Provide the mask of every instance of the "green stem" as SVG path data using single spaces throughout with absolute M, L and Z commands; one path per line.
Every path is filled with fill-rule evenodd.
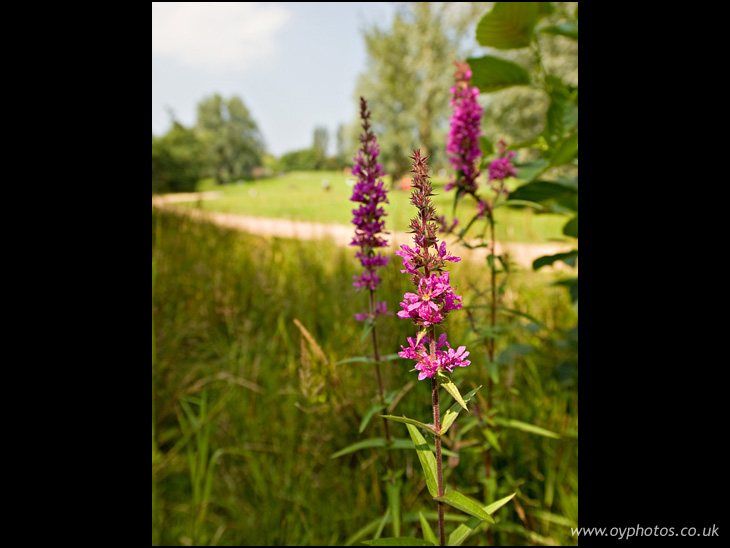
M 385 405 L 384 393 L 382 380 L 379 363 L 380 358 L 378 349 L 375 323 L 373 323 L 372 336 L 376 376 L 378 385 L 380 404 Z M 394 463 L 392 453 L 389 449 L 388 452 L 390 469 L 390 479 L 391 485 L 394 481 Z M 370 291 L 369 305 L 370 315 L 373 322 L 375 322 L 374 313 L 374 293 L 372 289 Z M 390 438 L 388 419 L 382 418 L 385 431 L 385 436 L 389 446 L 391 443 L 391 436 Z
M 434 435 L 435 441 L 437 471 L 438 493 L 439 497 L 443 497 L 444 493 L 441 446 L 441 440 L 440 435 Z M 437 380 L 432 377 L 432 400 L 434 420 L 434 428 L 439 433 L 441 428 L 440 421 L 438 388 L 439 388 Z M 443 503 L 438 501 L 438 518 L 440 546 L 445 546 L 444 517 L 444 512 Z M 433 353 L 435 349 L 435 340 L 432 339 L 435 337 L 435 327 L 432 332 L 431 351 Z

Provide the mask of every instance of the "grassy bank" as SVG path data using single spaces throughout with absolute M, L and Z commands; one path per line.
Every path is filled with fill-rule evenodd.
M 376 388 L 371 366 L 355 363 L 335 365 L 343 359 L 369 354 L 369 344 L 361 340 L 362 327 L 352 316 L 366 307 L 366 296 L 355 292 L 350 280 L 359 270 L 353 251 L 321 243 L 268 239 L 235 232 L 152 210 L 153 295 L 152 440 L 153 449 L 152 544 L 291 545 L 338 545 L 357 542 L 356 532 L 382 516 L 385 510 L 382 451 L 364 450 L 333 459 L 331 454 L 359 440 L 382 435 L 382 423 L 372 421 L 361 435 L 357 432 L 364 414 L 375 398 Z M 516 273 L 505 289 L 505 308 L 513 310 L 502 317 L 511 329 L 498 338 L 504 364 L 499 368 L 498 400 L 502 417 L 535 425 L 556 433 L 559 439 L 504 426 L 494 457 L 495 482 L 485 478 L 477 447 L 450 445 L 454 453 L 446 482 L 471 487 L 473 496 L 488 500 L 517 491 L 516 503 L 501 509 L 494 530 L 495 544 L 577 544 L 568 527 L 577 521 L 577 354 L 570 330 L 577 318 L 564 290 L 550 285 L 560 274 Z M 421 536 L 417 511 L 431 518 L 435 508 L 426 490 L 414 450 L 397 450 L 393 458 L 406 477 L 401 496 L 403 535 Z M 406 360 L 396 359 L 383 368 L 387 389 L 403 392 L 394 412 L 427 421 L 430 411 L 430 386 L 417 381 Z M 464 311 L 455 311 L 447 321 L 449 340 L 470 346 L 472 366 L 454 373 L 455 381 L 463 387 L 487 383 L 486 352 L 475 341 Z M 483 304 L 476 290 L 485 288 L 486 269 L 465 260 L 449 270 L 466 304 Z M 386 316 L 379 324 L 382 353 L 395 353 L 415 331 L 408 321 Z M 379 297 L 394 311 L 410 283 L 395 259 L 384 271 Z M 226 193 L 271 192 L 272 197 L 294 194 L 292 178 L 226 189 Z M 319 186 L 317 219 L 330 209 Z M 484 325 L 484 308 L 473 308 L 475 323 Z M 310 175 L 301 178 L 300 189 L 320 183 Z M 465 520 L 465 514 L 452 509 L 447 512 L 448 520 Z M 484 534 L 475 534 L 464 545 L 484 544 Z M 468 420 L 453 430 L 455 436 L 464 435 Z M 392 430 L 397 438 L 407 438 L 405 427 Z M 373 538 L 372 526 L 362 538 Z

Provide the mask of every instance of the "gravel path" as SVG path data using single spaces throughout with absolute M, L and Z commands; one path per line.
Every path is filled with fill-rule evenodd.
M 296 239 L 331 239 L 336 245 L 347 246 L 353 239 L 353 226 L 289 220 L 285 219 L 256 217 L 200 210 L 201 209 L 185 210 L 174 207 L 175 203 L 219 198 L 221 192 L 212 192 L 157 195 L 152 197 L 152 205 L 164 209 L 172 209 L 179 212 L 184 211 L 193 218 L 207 220 L 220 226 L 262 235 Z M 571 250 L 572 245 L 559 243 L 549 244 L 505 243 L 496 242 L 497 254 L 502 254 L 506 251 L 511 261 L 521 266 L 530 268 L 534 259 L 541 256 L 554 254 Z M 403 244 L 412 245 L 412 235 L 401 231 L 397 231 L 388 236 L 393 245 L 394 249 Z M 474 260 L 485 261 L 487 253 L 486 247 L 460 254 L 465 258 L 469 257 Z M 559 270 L 568 269 L 562 262 L 556 262 L 553 267 Z

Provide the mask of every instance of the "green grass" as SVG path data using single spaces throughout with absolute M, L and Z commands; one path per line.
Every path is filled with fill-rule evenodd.
M 372 538 L 382 520 L 384 536 L 391 536 L 390 526 L 382 519 L 387 503 L 380 452 L 367 449 L 334 459 L 329 456 L 354 442 L 382 435 L 382 423 L 373 420 L 362 434 L 357 433 L 363 415 L 376 398 L 372 367 L 358 363 L 334 366 L 337 361 L 371 352 L 353 315 L 366 307 L 366 295 L 354 292 L 350 278 L 360 270 L 351 250 L 319 243 L 266 239 L 152 211 L 153 307 L 153 544 L 288 545 L 341 545 L 358 532 L 363 539 Z M 495 545 L 516 545 L 532 543 L 576 544 L 567 524 L 577 522 L 577 351 L 567 332 L 577 321 L 565 291 L 551 285 L 561 273 L 516 272 L 504 290 L 505 306 L 535 318 L 534 322 L 508 312 L 499 318 L 510 329 L 499 335 L 499 383 L 495 398 L 500 416 L 545 428 L 562 436 L 557 440 L 514 428 L 499 428 L 500 452 L 494 454 L 495 478 L 485 479 L 479 446 L 464 447 L 446 472 L 446 483 L 486 502 L 516 491 L 528 523 L 524 523 L 512 502 L 499 511 L 499 521 L 493 528 Z M 426 491 L 415 451 L 399 450 L 394 453 L 395 465 L 406 473 L 401 493 L 402 535 L 421 537 L 419 510 L 435 528 L 435 505 Z M 417 381 L 406 360 L 398 359 L 383 368 L 386 389 L 395 391 L 415 380 L 393 412 L 429 422 L 431 386 Z M 454 311 L 446 321 L 450 342 L 469 346 L 473 366 L 455 372 L 454 380 L 464 388 L 487 383 L 486 352 L 471 330 L 464 311 Z M 449 268 L 466 305 L 484 303 L 477 291 L 485 289 L 486 268 L 469 260 Z M 381 353 L 395 353 L 413 332 L 410 322 L 387 316 L 378 323 Z M 378 295 L 393 310 L 410 284 L 399 271 L 399 261 L 393 261 L 384 271 Z M 474 416 L 463 412 L 449 434 L 460 437 Z M 452 508 L 447 511 L 447 535 L 465 515 Z M 293 320 L 299 320 L 321 348 L 322 356 L 301 333 Z M 485 325 L 486 309 L 474 308 L 476 325 Z M 407 438 L 405 425 L 391 425 L 395 437 Z M 479 531 L 465 545 L 484 544 L 484 534 Z M 463 435 L 479 439 L 478 427 Z
M 219 186 L 210 180 L 202 181 L 198 189 L 202 191 L 216 190 L 223 193 L 222 198 L 195 203 L 183 203 L 179 207 L 201 207 L 206 210 L 252 216 L 280 218 L 302 221 L 310 221 L 350 225 L 352 218 L 352 210 L 356 205 L 350 201 L 352 187 L 347 185 L 348 177 L 339 172 L 293 172 L 284 176 L 239 184 Z M 495 211 L 497 226 L 497 240 L 507 242 L 543 243 L 556 239 L 565 239 L 561 231 L 568 218 L 557 214 L 533 214 L 531 210 L 508 208 L 502 207 Z M 411 191 L 403 191 L 399 187 L 389 192 L 389 203 L 386 207 L 386 229 L 406 231 L 414 210 L 409 201 Z M 432 199 L 438 214 L 452 218 L 454 191 L 444 192 L 445 178 L 433 177 L 432 181 L 437 195 Z M 464 226 L 477 211 L 472 198 L 466 197 L 459 202 L 456 216 Z M 470 232 L 471 237 L 486 229 L 485 221 L 479 221 Z M 329 182 L 330 190 L 326 192 L 321 184 L 324 179 Z M 389 186 L 390 178 L 386 177 L 385 181 Z

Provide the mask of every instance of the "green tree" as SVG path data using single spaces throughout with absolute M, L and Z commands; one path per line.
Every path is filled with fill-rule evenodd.
M 278 161 L 279 169 L 287 172 L 292 171 L 308 171 L 316 169 L 317 161 L 317 157 L 313 148 L 303 149 L 304 150 L 293 151 L 283 154 Z
M 431 156 L 430 164 L 434 169 L 446 163 L 445 138 L 449 115 L 449 89 L 452 83 L 453 62 L 465 54 L 463 36 L 469 26 L 474 24 L 477 12 L 482 14 L 488 3 L 412 2 L 399 5 L 391 27 L 386 29 L 375 26 L 363 31 L 368 58 L 366 72 L 361 75 L 357 88 L 357 97 L 364 96 L 371 107 L 373 128 L 378 140 L 386 170 L 396 180 L 409 171 L 411 166 L 409 157 L 416 148 Z
M 201 177 L 203 172 L 203 153 L 202 146 L 194 130 L 186 127 L 173 119 L 172 128 L 163 136 L 158 138 L 152 135 L 152 192 L 190 192 L 195 190 L 197 182 Z
M 327 156 L 327 152 L 329 143 L 329 134 L 327 128 L 324 126 L 317 126 L 314 131 L 313 138 L 313 144 L 312 149 L 315 159 L 314 169 L 326 169 L 329 164 Z
M 349 164 L 349 158 L 347 158 L 348 144 L 347 127 L 343 124 L 339 124 L 337 128 L 336 137 L 336 153 L 335 160 L 337 169 L 341 169 Z
M 211 97 L 205 98 L 198 106 L 197 130 L 204 147 L 207 172 L 220 184 L 226 184 L 237 178 L 251 178 L 251 169 L 261 165 L 264 148 L 263 140 L 256 123 L 241 99 L 235 95 L 227 100 L 216 94 Z

